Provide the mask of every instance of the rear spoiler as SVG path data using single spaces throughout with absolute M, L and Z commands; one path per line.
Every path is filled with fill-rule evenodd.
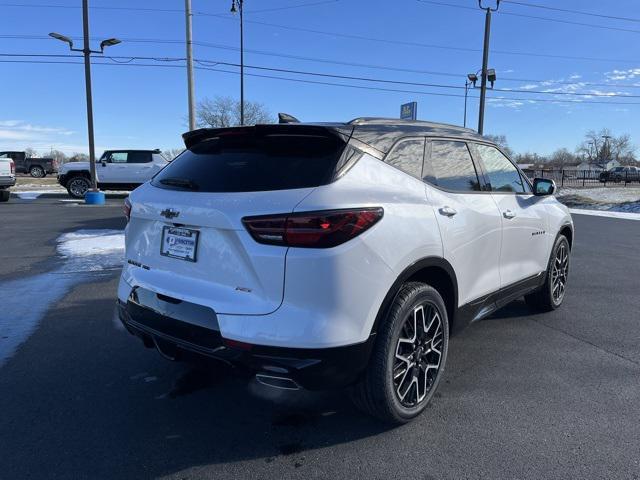
M 255 135 L 284 134 L 329 134 L 337 136 L 347 144 L 354 128 L 350 126 L 344 130 L 335 128 L 328 126 L 314 125 L 295 123 L 281 123 L 279 124 L 261 124 L 252 126 L 214 128 L 203 128 L 187 132 L 182 135 L 186 148 L 189 149 L 200 142 L 217 137 L 228 135 L 232 135 L 251 134 Z

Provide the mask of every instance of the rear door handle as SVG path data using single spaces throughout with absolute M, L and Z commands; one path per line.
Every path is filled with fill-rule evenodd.
M 513 219 L 515 216 L 516 218 L 516 213 L 510 210 L 507 210 L 503 212 L 503 214 L 504 218 L 509 219 Z
M 444 206 L 439 209 L 439 213 L 444 216 L 451 217 L 452 217 L 457 214 L 457 211 L 453 208 L 449 206 Z

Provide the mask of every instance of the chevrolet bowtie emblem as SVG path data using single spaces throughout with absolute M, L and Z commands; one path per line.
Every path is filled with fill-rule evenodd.
M 176 211 L 170 208 L 169 208 L 160 212 L 161 215 L 168 219 L 172 219 L 178 217 L 180 213 L 179 211 Z

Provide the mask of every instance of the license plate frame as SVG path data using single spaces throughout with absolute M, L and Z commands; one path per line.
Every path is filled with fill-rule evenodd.
M 168 226 L 164 226 L 162 230 L 162 235 L 160 247 L 160 254 L 163 256 L 177 259 L 194 263 L 197 261 L 197 257 L 198 243 L 200 231 L 198 230 L 182 227 Z M 193 242 L 193 252 L 188 251 L 186 254 L 180 254 L 178 246 L 178 253 L 175 252 L 177 248 L 174 243 L 168 246 L 169 238 L 190 238 Z

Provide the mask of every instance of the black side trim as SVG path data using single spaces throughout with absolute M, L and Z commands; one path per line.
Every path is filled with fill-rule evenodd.
M 122 190 L 131 191 L 140 186 L 140 183 L 106 183 L 98 182 L 98 188 L 105 190 L 113 190 L 117 191 Z
M 457 278 L 453 268 L 448 261 L 440 257 L 426 257 L 417 261 L 409 266 L 401 273 L 393 284 L 382 303 L 375 320 L 372 329 L 372 333 L 376 333 L 380 320 L 386 317 L 389 309 L 393 303 L 403 284 L 416 273 L 426 268 L 433 267 L 439 268 L 446 272 L 453 286 L 453 303 L 452 307 L 449 311 L 454 312 L 453 318 L 449 319 L 451 326 L 457 321 L 457 316 L 456 311 L 458 303 L 458 289 Z
M 496 292 L 492 293 L 461 306 L 458 310 L 456 317 L 456 328 L 461 329 L 471 323 L 482 319 L 516 299 L 522 296 L 532 292 L 539 288 L 544 284 L 546 276 L 546 272 L 543 272 L 526 278 L 508 286 L 502 288 Z

